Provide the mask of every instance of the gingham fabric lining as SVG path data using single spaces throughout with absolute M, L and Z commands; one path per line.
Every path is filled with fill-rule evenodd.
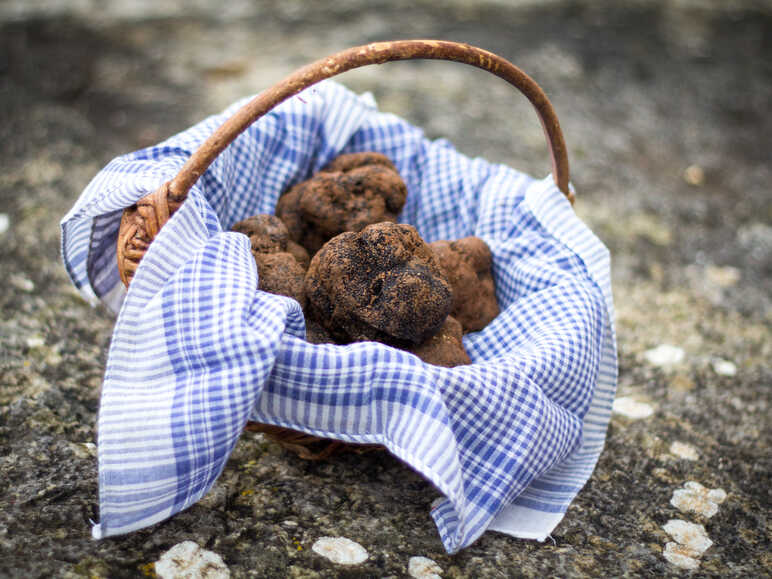
M 506 167 L 459 155 L 446 141 L 427 142 L 421 131 L 395 116 L 378 112 L 369 97 L 359 97 L 328 81 L 281 105 L 242 134 L 216 161 L 151 245 L 126 296 L 118 281 L 114 249 L 120 210 L 173 176 L 195 147 L 230 115 L 240 103 L 157 146 L 115 159 L 96 176 L 62 223 L 63 257 L 73 281 L 85 294 L 120 309 L 107 364 L 99 418 L 100 523 L 94 527 L 94 537 L 126 533 L 164 519 L 196 502 L 209 490 L 220 473 L 248 418 L 347 441 L 378 443 L 430 479 L 445 497 L 431 509 L 445 547 L 451 553 L 471 543 L 489 528 L 540 540 L 550 533 L 593 470 L 603 444 L 616 382 L 616 360 L 607 250 L 577 218 L 550 178 L 536 180 Z M 374 343 L 331 346 L 305 343 L 303 314 L 294 300 L 257 291 L 257 273 L 246 236 L 222 231 L 249 214 L 272 212 L 279 194 L 292 184 L 306 178 L 342 152 L 375 150 L 390 156 L 408 185 L 408 200 L 399 220 L 415 225 L 427 241 L 479 235 L 491 246 L 501 315 L 482 331 L 464 337 L 473 365 L 448 369 L 425 364 L 411 354 Z

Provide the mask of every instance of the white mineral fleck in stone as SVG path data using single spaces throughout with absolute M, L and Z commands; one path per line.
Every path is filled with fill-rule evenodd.
M 670 520 L 662 527 L 678 544 L 689 549 L 694 552 L 697 557 L 701 556 L 713 543 L 708 537 L 704 526 L 688 522 L 680 519 Z
M 79 458 L 92 458 L 97 456 L 97 449 L 95 444 L 90 442 L 84 443 L 70 443 L 70 447 L 74 454 Z
M 668 367 L 678 364 L 683 361 L 685 354 L 684 350 L 679 347 L 667 344 L 663 344 L 645 352 L 644 353 L 644 358 L 653 365 L 660 367 Z
M 409 576 L 418 579 L 440 579 L 443 571 L 441 567 L 433 560 L 422 556 L 416 556 L 409 559 L 408 570 Z
M 741 278 L 741 273 L 739 269 L 729 266 L 720 267 L 714 266 L 708 266 L 705 270 L 706 278 L 712 283 L 722 288 L 726 288 L 731 287 L 737 284 Z
M 717 504 L 723 503 L 727 496 L 727 492 L 722 489 L 718 488 L 719 489 L 710 489 L 707 494 L 707 499 Z
M 312 546 L 312 550 L 318 554 L 328 559 L 334 563 L 344 565 L 355 565 L 364 562 L 368 557 L 367 551 L 359 544 L 351 540 L 344 537 L 320 537 Z
M 674 441 L 670 446 L 670 453 L 680 458 L 690 460 L 697 460 L 699 457 L 697 450 L 692 446 L 688 444 L 678 441 Z
M 155 564 L 155 573 L 162 579 L 225 579 L 230 577 L 230 571 L 218 554 L 203 549 L 193 541 L 185 541 L 176 545 L 163 554 Z
M 684 170 L 683 175 L 684 180 L 690 185 L 695 186 L 700 186 L 704 184 L 705 178 L 705 174 L 704 170 L 701 166 L 693 164 L 689 166 Z
M 12 286 L 19 290 L 29 293 L 35 290 L 35 286 L 34 282 L 27 278 L 21 275 L 16 274 L 9 276 L 9 281 Z
M 0 213 L 0 235 L 4 234 L 8 230 L 10 226 L 10 219 L 8 215 L 4 213 Z
M 644 402 L 640 402 L 631 397 L 619 397 L 614 400 L 612 409 L 614 413 L 622 415 L 632 419 L 641 419 L 646 418 L 652 415 L 654 411 L 654 407 Z
M 723 489 L 709 489 L 694 481 L 690 481 L 684 484 L 684 488 L 675 490 L 669 503 L 683 512 L 693 512 L 708 518 L 714 516 L 718 511 L 718 505 L 722 503 L 726 498 L 727 494 Z
M 694 570 L 699 567 L 699 559 L 700 554 L 688 548 L 673 542 L 668 542 L 663 553 L 664 558 L 673 565 L 681 569 Z
M 45 339 L 41 336 L 36 334 L 31 336 L 26 339 L 26 344 L 28 348 L 33 349 L 39 348 L 45 345 Z
M 712 361 L 713 370 L 719 375 L 724 376 L 735 376 L 737 372 L 737 366 L 732 362 L 727 360 L 721 359 L 716 359 Z

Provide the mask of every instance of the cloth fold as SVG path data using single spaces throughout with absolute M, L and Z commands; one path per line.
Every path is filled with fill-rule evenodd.
M 119 311 L 108 359 L 99 416 L 100 523 L 94 527 L 94 537 L 126 533 L 164 519 L 198 501 L 215 483 L 248 418 L 346 441 L 382 444 L 433 483 L 445 497 L 431 509 L 445 548 L 451 553 L 470 544 L 488 528 L 542 541 L 553 529 L 591 473 L 602 448 L 616 383 L 616 356 L 608 252 L 578 218 L 550 178 L 537 180 L 504 166 L 462 156 L 446 141 L 428 141 L 420 130 L 393 115 L 378 112 L 370 96 L 359 97 L 334 82 L 325 82 L 280 106 L 246 130 L 213 164 L 152 244 L 135 275 L 128 294 L 120 288 L 114 251 L 120 210 L 173 176 L 189 154 L 242 103 L 158 145 L 114 160 L 97 175 L 62 222 L 62 256 L 75 286 Z M 378 151 L 390 157 L 408 185 L 408 199 L 399 220 L 415 225 L 427 241 L 477 235 L 491 246 L 500 315 L 482 331 L 465 335 L 465 346 L 474 364 L 450 369 L 428 365 L 407 352 L 370 342 L 339 346 L 306 343 L 303 314 L 296 301 L 257 290 L 257 273 L 246 236 L 225 231 L 233 222 L 259 212 L 272 213 L 279 195 L 289 186 L 313 174 L 341 152 Z

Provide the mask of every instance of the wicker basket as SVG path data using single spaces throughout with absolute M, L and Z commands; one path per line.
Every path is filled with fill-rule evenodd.
M 469 45 L 437 40 L 404 40 L 369 44 L 345 50 L 307 65 L 258 95 L 246 104 L 224 123 L 196 150 L 174 178 L 123 211 L 117 245 L 118 268 L 122 282 L 128 286 L 142 258 L 158 232 L 185 200 L 190 189 L 219 154 L 245 129 L 284 100 L 323 80 L 352 69 L 368 65 L 400 60 L 429 59 L 453 61 L 481 68 L 505 80 L 523 93 L 535 108 L 543 127 L 552 161 L 552 174 L 558 188 L 573 202 L 569 187 L 569 171 L 565 144 L 556 114 L 542 89 L 524 72 L 500 56 Z M 376 445 L 357 445 L 324 439 L 293 430 L 250 421 L 245 428 L 250 431 L 264 433 L 301 457 L 308 459 L 323 459 L 341 451 L 365 452 L 384 448 Z

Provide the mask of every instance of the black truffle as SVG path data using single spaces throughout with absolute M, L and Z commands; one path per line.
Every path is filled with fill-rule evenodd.
M 259 290 L 295 298 L 303 308 L 306 303 L 304 284 L 305 270 L 310 260 L 306 251 L 290 239 L 287 228 L 281 220 L 272 215 L 260 214 L 239 222 L 233 226 L 232 230 L 246 235 L 250 238 L 251 251 L 257 265 Z
M 334 237 L 313 257 L 305 278 L 305 289 L 308 300 L 308 314 L 322 325 L 337 343 L 373 340 L 400 347 L 413 346 L 420 344 L 438 332 L 444 323 L 452 305 L 451 289 L 432 251 L 412 226 L 385 222 L 367 226 L 360 232 L 347 232 Z
M 462 326 L 455 318 L 448 316 L 439 332 L 432 336 L 422 343 L 407 349 L 415 354 L 425 362 L 431 364 L 448 367 L 471 364 L 471 360 L 465 350 L 462 342 L 463 334 Z
M 455 241 L 439 241 L 429 244 L 453 290 L 453 305 L 450 314 L 460 322 L 465 332 L 481 330 L 499 314 L 499 308 L 495 295 L 495 287 L 491 270 L 492 258 L 490 250 L 483 240 L 477 237 L 468 237 Z
M 303 246 L 312 254 L 331 238 L 346 231 L 359 231 L 367 225 L 386 221 L 394 222 L 405 203 L 407 192 L 406 185 L 387 156 L 376 153 L 354 153 L 340 156 L 310 179 L 296 185 L 280 197 L 276 209 L 276 214 L 287 226 L 291 239 Z

